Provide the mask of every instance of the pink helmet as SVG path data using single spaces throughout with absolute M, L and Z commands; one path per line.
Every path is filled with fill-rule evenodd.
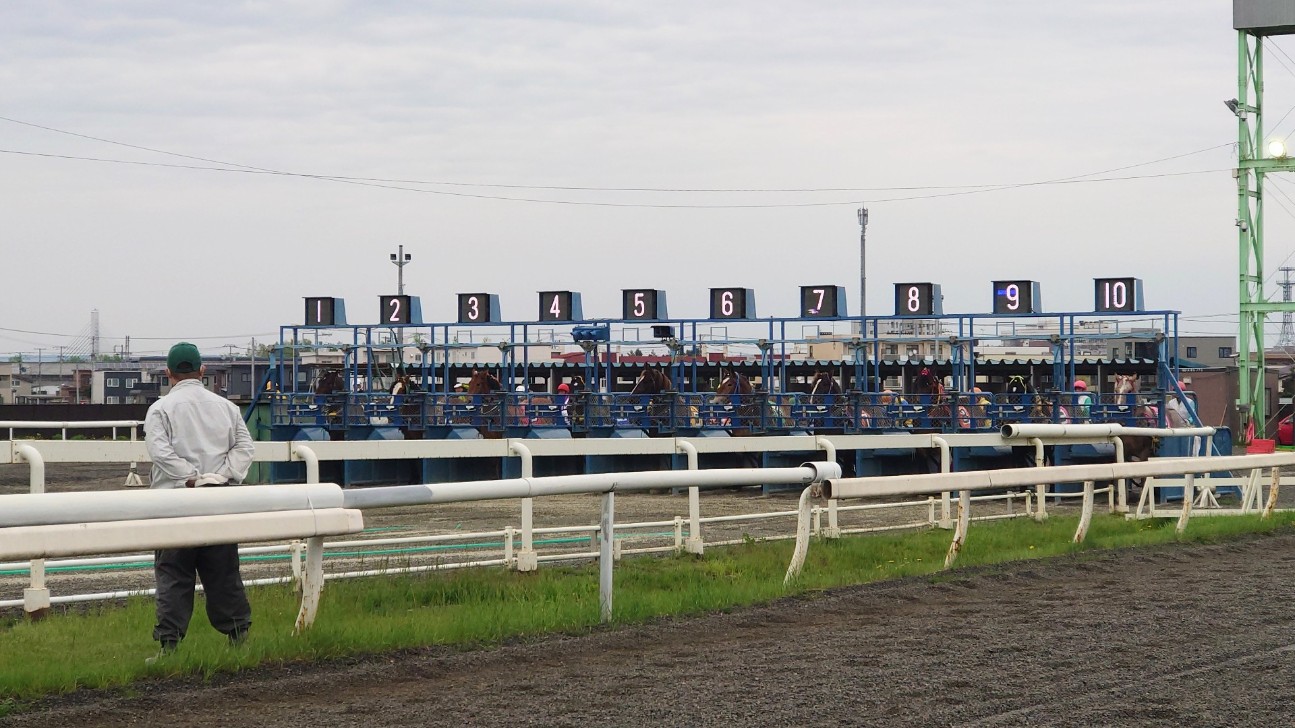
M 1073 385 L 1073 388 L 1076 390 L 1082 391 L 1087 389 L 1086 381 L 1082 380 L 1076 380 Z

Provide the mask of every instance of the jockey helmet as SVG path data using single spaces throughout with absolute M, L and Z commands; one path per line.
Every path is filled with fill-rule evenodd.
M 1087 383 L 1083 380 L 1076 380 L 1073 384 L 1073 389 L 1081 391 L 1087 389 Z
M 563 383 L 558 385 L 557 392 L 562 393 L 570 393 L 570 387 L 567 383 Z

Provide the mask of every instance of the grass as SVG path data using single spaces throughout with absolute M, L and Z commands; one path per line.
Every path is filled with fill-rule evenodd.
M 255 623 L 246 645 L 233 649 L 207 624 L 200 596 L 189 635 L 178 652 L 148 667 L 143 658 L 152 655 L 153 600 L 138 599 L 53 615 L 37 623 L 16 616 L 0 624 L 0 717 L 39 697 L 87 688 L 121 687 L 148 677 L 234 672 L 258 665 L 319 660 L 433 645 L 475 646 L 555 632 L 578 633 L 599 625 L 597 564 L 543 568 L 537 573 L 517 574 L 499 568 L 329 582 L 318 621 L 300 638 L 291 634 L 299 601 L 287 585 L 250 589 Z M 791 542 L 754 542 L 708 551 L 704 557 L 633 558 L 617 564 L 615 578 L 615 621 L 620 624 L 727 609 L 841 586 L 908 577 L 940 577 L 950 531 L 881 534 L 812 543 L 802 577 L 789 588 L 781 583 L 793 548 Z M 1177 537 L 1174 520 L 1132 521 L 1104 516 L 1094 519 L 1085 544 L 1071 544 L 1076 518 L 1055 517 L 1042 524 L 1023 519 L 974 524 L 957 566 L 961 568 L 1115 548 L 1182 542 L 1217 542 L 1254 534 L 1290 531 L 1295 514 L 1280 513 L 1266 522 L 1255 517 L 1197 518 L 1184 537 Z

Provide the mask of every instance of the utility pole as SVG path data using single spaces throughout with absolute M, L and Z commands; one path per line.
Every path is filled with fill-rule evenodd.
M 403 271 L 403 267 L 411 262 L 412 256 L 403 251 L 403 244 L 398 246 L 398 252 L 390 254 L 390 260 L 398 269 L 398 295 L 404 296 Z M 395 330 L 395 338 L 397 345 L 403 346 L 403 338 L 401 330 Z
M 860 207 L 857 212 L 858 219 L 861 230 L 860 237 L 860 283 L 859 287 L 860 325 L 861 337 L 867 337 L 866 323 L 866 231 L 870 214 L 866 207 Z
M 1291 310 L 1285 310 L 1282 314 L 1282 321 L 1278 345 L 1284 349 L 1295 346 L 1295 321 Z M 1292 290 L 1295 286 L 1295 281 L 1292 281 L 1290 274 L 1295 271 L 1295 267 L 1283 266 L 1278 269 L 1282 274 L 1280 285 L 1282 289 L 1282 302 L 1292 302 Z
M 390 254 L 390 260 L 398 269 L 398 295 L 404 295 L 403 272 L 403 267 L 411 261 L 412 256 L 403 252 L 403 245 L 399 245 L 397 253 Z

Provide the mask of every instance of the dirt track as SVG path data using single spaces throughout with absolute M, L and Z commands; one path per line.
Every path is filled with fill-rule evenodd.
M 1259 726 L 1290 725 L 1295 692 L 1295 620 L 1288 596 L 1295 590 L 1295 534 L 1230 544 L 1126 551 L 953 574 L 942 581 L 915 580 L 836 591 L 816 598 L 785 600 L 766 607 L 462 653 L 432 650 L 338 664 L 266 669 L 209 683 L 155 682 L 131 698 L 82 695 L 46 712 L 12 719 L 13 726 L 122 725 L 325 727 L 362 725 L 731 726 L 838 725 Z

